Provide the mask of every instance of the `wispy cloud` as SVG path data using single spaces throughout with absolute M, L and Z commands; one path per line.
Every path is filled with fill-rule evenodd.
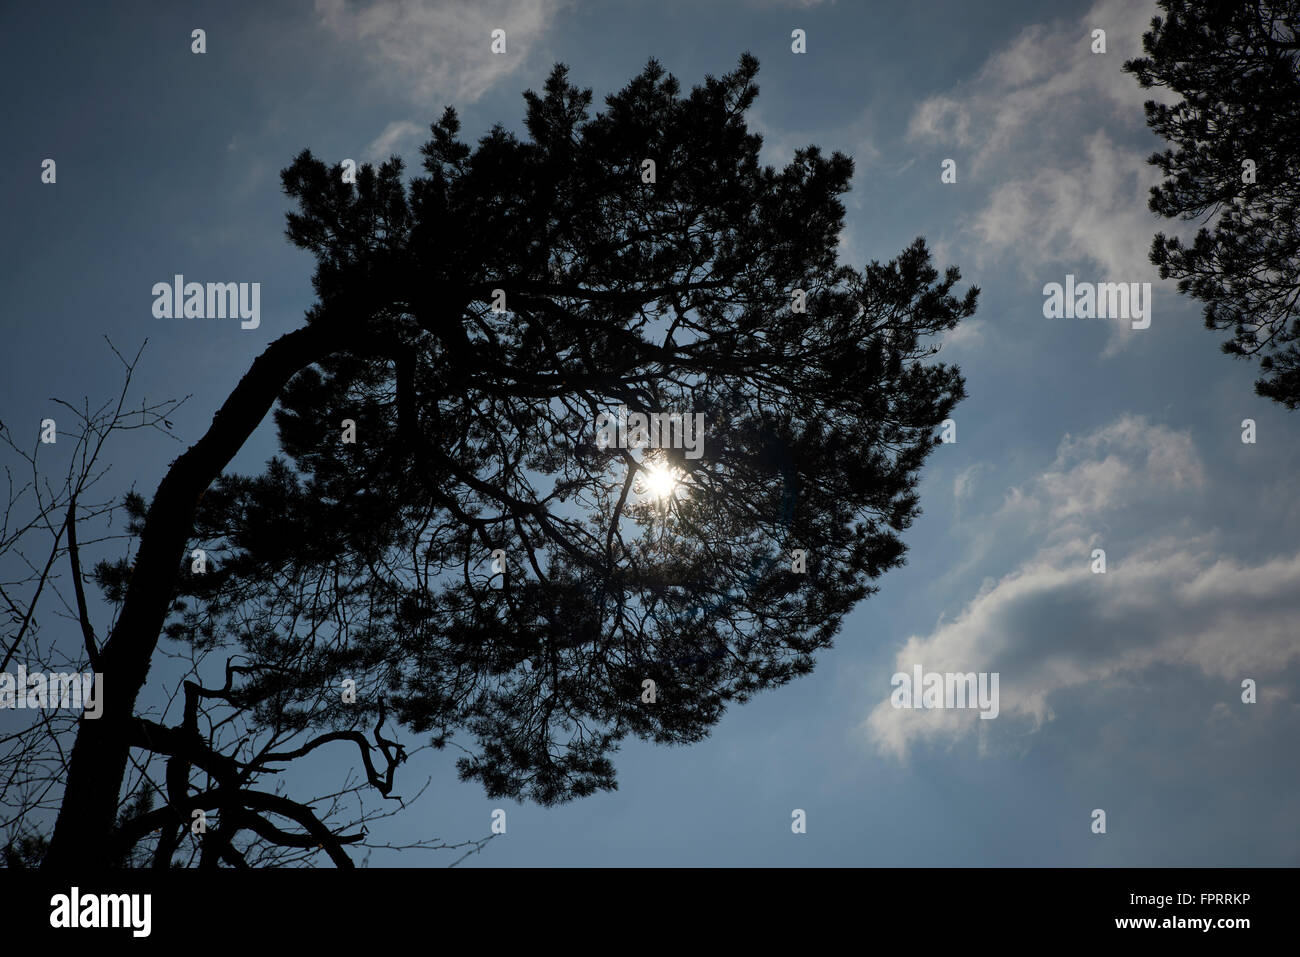
M 391 121 L 379 135 L 365 148 L 364 158 L 373 162 L 382 162 L 395 153 L 400 155 L 404 152 L 403 147 L 413 143 L 416 138 L 426 131 L 426 127 L 411 121 Z
M 907 137 L 914 142 L 946 146 L 957 160 L 962 182 L 975 184 L 989 197 L 976 214 L 960 222 L 957 238 L 943 247 L 983 268 L 999 261 L 1014 262 L 1027 276 L 1040 277 L 1045 267 L 1065 265 L 1104 281 L 1161 282 L 1146 256 L 1158 225 L 1147 207 L 1147 196 L 1160 175 L 1145 161 L 1158 142 L 1144 131 L 1143 101 L 1162 98 L 1160 90 L 1143 90 L 1121 67 L 1126 60 L 1141 54 L 1141 36 L 1157 9 L 1150 0 L 1098 0 L 1081 19 L 1029 26 L 987 61 L 970 81 L 922 101 L 911 118 Z M 1108 351 L 1132 340 L 1127 323 L 1115 323 Z M 1092 52 L 1092 31 L 1105 30 L 1106 53 Z
M 413 100 L 422 102 L 441 97 L 444 101 L 473 101 L 524 63 L 567 0 L 478 0 L 475 4 L 421 0 L 316 0 L 315 9 L 320 23 L 337 36 L 363 49 L 368 60 L 392 83 L 405 88 Z M 491 53 L 491 33 L 498 28 L 506 33 L 506 53 Z
M 981 172 L 990 164 L 1000 165 L 1033 140 L 1055 157 L 1067 157 L 1077 151 L 1077 135 L 1082 128 L 1117 121 L 1136 128 L 1143 124 L 1142 103 L 1155 92 L 1142 90 L 1132 77 L 1122 72 L 1122 63 L 1141 53 L 1141 36 L 1157 9 L 1151 0 L 1098 0 L 1080 20 L 1028 26 L 1008 46 L 990 57 L 972 80 L 951 91 L 923 100 L 910 122 L 908 138 L 947 141 L 972 150 L 972 172 Z M 1106 30 L 1106 53 L 1092 53 L 1091 30 Z M 1041 150 L 1027 159 L 1030 166 L 1044 157 Z

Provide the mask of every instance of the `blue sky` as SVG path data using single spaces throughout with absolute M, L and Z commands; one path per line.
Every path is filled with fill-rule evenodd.
M 1300 548 L 1295 415 L 1253 394 L 1254 368 L 1221 355 L 1195 304 L 1155 276 L 1145 256 L 1158 223 L 1145 207 L 1157 142 L 1143 124 L 1143 92 L 1119 67 L 1136 52 L 1155 5 L 1127 2 L 853 4 L 848 2 L 608 3 L 502 0 L 470 4 L 321 0 L 314 4 L 36 4 L 0 9 L 0 68 L 6 83 L 0 229 L 1 418 L 18 432 L 49 414 L 49 397 L 107 399 L 120 384 L 104 335 L 125 351 L 149 338 L 134 397 L 193 396 L 173 420 L 186 445 L 198 438 L 225 394 L 267 342 L 298 325 L 312 300 L 310 257 L 286 243 L 278 172 L 305 146 L 329 162 L 403 155 L 412 167 L 429 123 L 452 103 L 473 139 L 497 122 L 521 129 L 523 89 L 539 87 L 556 60 L 601 101 L 655 56 L 687 86 L 730 69 L 747 49 L 762 63 L 751 125 L 765 136 L 763 160 L 780 165 L 807 142 L 852 154 L 857 165 L 840 252 L 851 265 L 893 257 L 918 235 L 982 291 L 978 315 L 948 336 L 942 355 L 962 366 L 971 396 L 956 409 L 957 441 L 933 454 L 920 487 L 923 514 L 906 536 L 910 561 L 852 614 L 813 675 L 729 711 L 708 741 L 685 749 L 627 743 L 618 757 L 620 789 L 552 810 L 491 800 L 454 777 L 453 754 L 422 753 L 401 772 L 411 791 L 431 777 L 425 796 L 381 831 L 393 840 L 435 834 L 453 842 L 486 835 L 493 807 L 506 807 L 509 831 L 463 865 L 1294 865 L 1300 862 L 1297 680 L 1300 676 Z M 174 275 L 262 283 L 261 327 L 154 319 L 150 288 Z M 927 669 L 1000 673 L 1000 716 L 890 708 L 890 676 L 919 662 Z M 1110 320 L 1045 320 L 1042 288 L 1071 274 L 1083 281 L 1152 282 L 1151 328 Z M 132 432 L 113 449 L 110 487 L 149 492 L 183 445 Z M 323 759 L 289 779 L 291 790 L 335 779 L 344 769 Z M 235 463 L 253 471 L 275 450 L 264 428 Z M 376 855 L 371 863 L 447 864 L 446 856 Z M 489 53 L 489 33 L 506 29 L 507 54 Z M 1258 681 L 1258 703 L 1240 701 L 1241 679 Z M 1106 549 L 1107 574 L 1090 573 L 1092 549 Z M 1107 810 L 1107 834 L 1090 832 L 1092 809 Z M 792 809 L 807 811 L 807 834 L 791 834 Z M 193 28 L 207 31 L 207 53 L 189 52 Z M 39 182 L 44 158 L 57 160 L 57 183 Z M 790 52 L 793 29 L 807 31 L 807 54 Z M 1241 443 L 1242 419 L 1256 420 L 1257 443 Z M 956 160 L 957 183 L 940 182 L 942 160 Z M 1092 29 L 1106 30 L 1106 53 L 1090 52 Z

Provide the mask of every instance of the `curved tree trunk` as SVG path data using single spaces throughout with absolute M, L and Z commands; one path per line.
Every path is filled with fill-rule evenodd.
M 158 487 L 148 512 L 131 580 L 118 622 L 100 653 L 102 715 L 96 720 L 82 719 L 70 759 L 62 804 L 43 867 L 49 869 L 83 866 L 102 867 L 111 864 L 109 847 L 128 756 L 135 701 L 143 685 L 173 596 L 199 497 L 225 468 L 265 416 L 291 376 L 327 355 L 338 336 L 320 321 L 287 334 L 272 342 L 256 360 L 222 405 L 204 436 L 173 462 Z

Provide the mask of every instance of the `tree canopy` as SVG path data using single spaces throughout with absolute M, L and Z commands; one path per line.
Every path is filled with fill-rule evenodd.
M 1163 278 L 1176 278 L 1179 290 L 1203 302 L 1207 328 L 1232 332 L 1221 348 L 1232 356 L 1258 358 L 1262 372 L 1255 391 L 1294 410 L 1300 401 L 1300 159 L 1300 3 L 1295 0 L 1159 0 L 1164 15 L 1155 17 L 1143 40 L 1145 56 L 1124 64 L 1144 88 L 1162 87 L 1177 96 L 1177 103 L 1146 102 L 1147 124 L 1171 146 L 1150 158 L 1166 179 L 1151 192 L 1150 209 L 1169 219 L 1206 220 L 1190 244 L 1161 233 L 1154 240 L 1150 256 Z
M 958 369 L 934 360 L 936 337 L 975 312 L 977 289 L 957 295 L 958 270 L 937 271 L 920 239 L 889 262 L 850 268 L 836 258 L 853 161 L 809 145 L 781 170 L 759 163 L 760 138 L 745 126 L 759 66 L 746 54 L 735 71 L 686 91 L 654 61 L 598 110 L 560 65 L 527 101 L 523 136 L 497 126 L 470 146 L 451 108 L 432 126 L 421 175 L 406 180 L 400 158 L 358 170 L 355 183 L 307 151 L 283 172 L 290 241 L 315 255 L 315 302 L 303 326 L 273 342 L 226 399 L 207 433 L 173 464 L 153 498 L 127 501 L 138 543 L 133 562 L 100 562 L 93 575 L 119 612 L 98 658 L 119 698 L 102 721 L 82 722 L 47 863 L 119 858 L 133 847 L 163 867 L 178 860 L 194 808 L 218 813 L 222 825 L 203 839 L 205 863 L 247 863 L 253 846 L 318 850 L 342 865 L 360 835 L 323 821 L 304 801 L 273 798 L 253 784 L 320 748 L 356 748 L 368 787 L 388 797 L 407 754 L 400 732 L 466 749 L 458 769 L 492 795 L 555 803 L 616 786 L 612 754 L 627 736 L 679 744 L 702 739 L 728 706 L 807 672 L 881 574 L 905 560 L 901 535 L 918 512 L 917 476 L 964 387 Z M 190 650 L 217 680 L 189 682 L 174 726 L 132 712 L 161 636 Z M 702 414 L 699 456 L 672 447 L 640 450 L 597 441 L 598 416 L 623 408 L 630 414 Z M 130 748 L 167 765 L 162 806 L 130 806 L 122 778 Z M 227 472 L 228 463 L 273 405 L 281 452 L 256 476 Z

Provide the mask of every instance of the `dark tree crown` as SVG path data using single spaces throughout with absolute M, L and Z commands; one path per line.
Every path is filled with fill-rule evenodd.
M 1180 98 L 1172 105 L 1149 100 L 1145 107 L 1148 125 L 1172 147 L 1149 158 L 1166 179 L 1151 191 L 1150 209 L 1167 218 L 1210 220 L 1188 245 L 1176 237 L 1157 234 L 1150 255 L 1162 278 L 1176 278 L 1179 291 L 1203 301 L 1206 326 L 1233 333 L 1221 348 L 1230 355 L 1259 358 L 1262 373 L 1255 391 L 1293 409 L 1300 405 L 1300 141 L 1300 1 L 1285 0 L 1159 0 L 1165 16 L 1155 18 L 1143 39 L 1146 56 L 1124 65 L 1144 88 L 1163 87 Z
M 900 534 L 917 514 L 916 480 L 940 424 L 965 393 L 956 368 L 923 361 L 938 351 L 931 340 L 974 312 L 977 290 L 956 297 L 957 269 L 938 274 L 921 239 L 891 262 L 855 271 L 836 262 L 852 160 L 808 146 L 781 171 L 759 164 L 760 138 L 745 127 L 758 63 L 746 54 L 735 71 L 686 92 L 654 61 L 593 115 L 590 97 L 557 65 L 540 93 L 526 93 L 525 138 L 497 126 L 470 147 L 451 109 L 432 125 L 421 176 L 405 183 L 400 159 L 360 169 L 355 186 L 306 151 L 282 175 L 296 203 L 287 236 L 317 258 L 312 323 L 336 329 L 351 344 L 294 376 L 274 414 L 284 455 L 254 478 L 227 474 L 201 500 L 193 543 L 212 556 L 209 575 L 185 577 L 167 628 L 171 637 L 209 647 L 235 645 L 250 668 L 229 699 L 275 727 L 349 727 L 382 708 L 440 745 L 458 733 L 474 742 L 459 768 L 493 794 L 556 802 L 615 785 L 611 754 L 626 735 L 675 744 L 700 740 L 730 704 L 808 672 L 878 576 L 904 562 Z M 673 449 L 641 455 L 595 442 L 597 415 L 621 405 L 632 411 L 703 413 L 702 456 Z M 680 486 L 661 501 L 638 491 L 649 467 L 675 468 Z M 357 680 L 359 705 L 340 704 L 336 690 L 344 678 Z M 791 550 L 806 550 L 806 573 L 792 571 Z M 343 420 L 355 422 L 356 443 L 341 442 Z M 644 680 L 657 683 L 656 702 L 642 701 Z M 502 575 L 491 568 L 493 550 L 504 550 Z M 795 289 L 806 294 L 806 311 L 792 308 Z

